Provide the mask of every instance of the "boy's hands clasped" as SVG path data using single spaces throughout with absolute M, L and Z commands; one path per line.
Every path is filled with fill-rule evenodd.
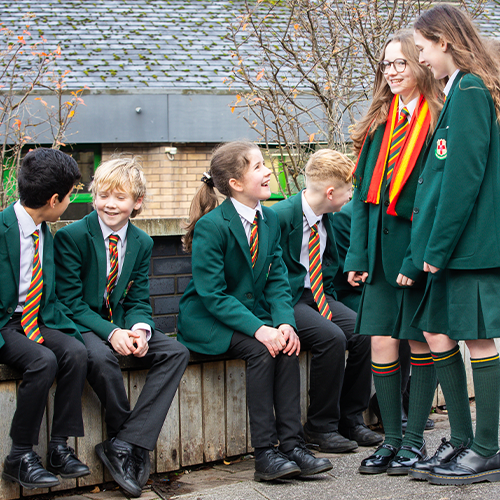
M 300 352 L 300 340 L 292 326 L 286 324 L 282 324 L 277 329 L 264 325 L 259 328 L 255 333 L 255 338 L 266 346 L 272 356 L 274 357 L 282 351 L 290 356 L 295 353 L 297 356 Z
M 147 334 L 145 330 L 137 329 L 139 330 L 134 331 L 123 329 L 118 329 L 113 332 L 110 342 L 114 350 L 120 355 L 127 356 L 131 354 L 137 357 L 144 357 L 148 351 L 149 347 L 146 337 Z

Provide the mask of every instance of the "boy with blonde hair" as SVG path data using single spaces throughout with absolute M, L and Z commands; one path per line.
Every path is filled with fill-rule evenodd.
M 130 223 L 129 219 L 141 213 L 146 192 L 145 176 L 136 158 L 119 157 L 103 162 L 96 171 L 91 187 L 95 211 L 78 221 L 58 231 L 55 240 L 55 254 L 58 265 L 56 271 L 57 292 L 59 297 L 73 312 L 73 319 L 83 336 L 88 353 L 88 380 L 106 410 L 107 440 L 96 446 L 96 452 L 109 470 L 116 482 L 131 496 L 138 497 L 149 476 L 149 451 L 153 450 L 175 392 L 189 360 L 189 352 L 184 346 L 155 329 L 149 297 L 149 270 L 153 241 L 147 234 Z M 130 409 L 118 360 L 116 355 L 137 357 L 149 371 L 145 385 L 133 410 Z
M 371 446 L 382 442 L 382 437 L 367 428 L 364 424 L 362 413 L 368 406 L 371 386 L 370 343 L 365 337 L 354 333 L 356 313 L 337 300 L 333 282 L 339 265 L 336 244 L 332 224 L 332 213 L 338 211 L 351 198 L 353 162 L 346 156 L 331 149 L 322 149 L 312 155 L 305 167 L 306 188 L 298 194 L 272 206 L 278 216 L 281 229 L 281 245 L 291 287 L 295 318 L 302 349 L 310 349 L 313 355 L 310 371 L 310 403 L 304 430 L 306 442 L 323 452 L 332 453 L 341 453 L 354 450 L 358 445 Z M 346 365 L 345 356 L 346 349 L 350 352 Z

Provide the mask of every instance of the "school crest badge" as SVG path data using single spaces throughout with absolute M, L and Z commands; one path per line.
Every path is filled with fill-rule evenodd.
M 435 154 L 436 158 L 440 159 L 441 160 L 446 158 L 447 156 L 447 151 L 446 140 L 444 139 L 438 139 L 436 147 Z

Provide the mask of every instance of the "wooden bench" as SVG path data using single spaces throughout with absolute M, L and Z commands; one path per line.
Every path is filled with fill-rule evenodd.
M 203 356 L 192 352 L 189 365 L 182 379 L 160 434 L 156 448 L 151 454 L 151 473 L 162 473 L 246 453 L 252 451 L 246 401 L 245 361 L 232 359 L 225 356 Z M 80 459 L 90 467 L 91 474 L 83 478 L 61 480 L 61 485 L 50 490 L 56 491 L 100 484 L 112 479 L 95 453 L 94 446 L 106 438 L 103 411 L 96 395 L 87 382 L 83 396 L 83 414 L 86 436 L 77 439 L 71 438 L 69 444 L 75 448 Z M 5 365 L 0 365 L 0 405 L 3 417 L 0 422 L 0 472 L 3 467 L 3 460 L 10 450 L 11 442 L 9 434 L 11 422 L 16 408 L 17 388 L 22 378 L 21 373 Z M 137 369 L 134 357 L 120 358 L 124 382 L 131 405 L 135 404 L 145 382 L 147 371 Z M 39 445 L 35 449 L 45 462 L 52 418 L 55 383 L 51 389 L 40 433 Z M 7 500 L 44 493 L 49 490 L 26 490 L 15 484 L 2 480 L 0 484 L 0 500 Z M 301 387 L 306 388 L 308 384 L 309 353 L 302 353 L 300 357 Z M 301 408 L 303 421 L 305 420 L 307 405 L 307 390 L 301 389 Z

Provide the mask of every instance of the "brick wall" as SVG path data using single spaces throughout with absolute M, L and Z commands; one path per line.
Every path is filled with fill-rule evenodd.
M 181 236 L 155 236 L 150 269 L 150 293 L 154 319 L 157 327 L 165 333 L 176 333 L 177 318 L 180 299 L 191 278 L 191 256 L 182 252 L 181 241 Z
M 181 145 L 173 144 L 178 150 L 172 161 L 165 152 L 166 144 L 161 146 L 149 144 L 129 144 L 122 146 L 111 144 L 104 144 L 102 148 L 102 161 L 108 159 L 114 153 L 130 153 L 141 157 L 148 185 L 148 196 L 147 207 L 138 218 L 187 218 L 191 201 L 200 184 L 200 180 L 204 171 L 209 170 L 211 153 L 215 144 L 197 144 Z

